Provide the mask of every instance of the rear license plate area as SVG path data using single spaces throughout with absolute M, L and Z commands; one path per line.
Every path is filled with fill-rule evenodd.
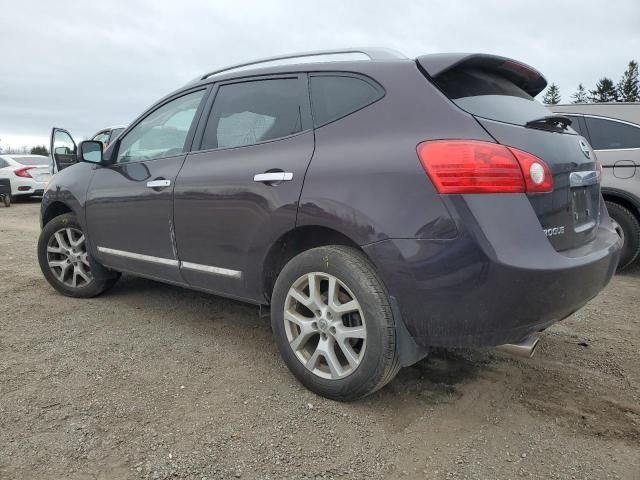
M 589 186 L 585 187 L 577 187 L 570 190 L 573 220 L 574 220 L 574 230 L 577 232 L 581 232 L 589 229 L 595 226 L 597 213 L 595 207 L 593 199 L 593 187 Z

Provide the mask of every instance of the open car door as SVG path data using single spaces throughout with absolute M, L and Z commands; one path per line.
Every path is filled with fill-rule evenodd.
M 76 149 L 76 145 L 70 133 L 63 129 L 54 127 L 52 130 L 50 142 L 50 150 L 53 161 L 53 174 L 76 163 L 77 163 Z

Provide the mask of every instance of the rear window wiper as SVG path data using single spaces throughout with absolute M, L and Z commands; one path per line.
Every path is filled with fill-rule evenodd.
M 548 129 L 552 130 L 559 129 L 564 130 L 572 124 L 572 120 L 566 116 L 558 115 L 550 115 L 541 118 L 529 121 L 524 125 L 529 128 Z

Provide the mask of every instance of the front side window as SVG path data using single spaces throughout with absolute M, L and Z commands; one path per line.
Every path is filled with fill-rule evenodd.
M 214 104 L 207 122 L 202 142 L 201 149 L 227 148 L 244 146 L 284 137 L 302 131 L 302 115 L 304 98 L 302 85 L 298 78 L 287 78 L 252 81 L 225 85 L 220 87 L 215 99 Z
M 121 163 L 150 160 L 180 154 L 185 150 L 185 142 L 196 112 L 206 91 L 197 91 L 171 101 L 151 113 L 133 128 L 121 141 L 116 162 Z
M 320 126 L 347 115 L 374 102 L 383 96 L 382 89 L 360 78 L 351 76 L 329 75 L 313 75 L 310 80 L 311 90 L 312 108 L 315 127 Z
M 590 134 L 592 147 L 595 150 L 640 148 L 640 127 L 638 127 L 624 123 L 600 118 L 588 117 L 584 117 Z

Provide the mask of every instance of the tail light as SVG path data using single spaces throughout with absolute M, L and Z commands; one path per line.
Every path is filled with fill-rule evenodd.
M 29 171 L 31 169 L 35 167 L 21 167 L 23 168 L 16 169 L 14 172 L 15 175 L 19 177 L 28 178 L 32 178 L 32 176 Z
M 446 194 L 481 193 L 505 193 L 550 192 L 553 188 L 553 179 L 549 168 L 545 162 L 531 154 L 517 149 L 489 142 L 466 140 L 439 140 L 424 142 L 418 145 L 417 151 L 420 162 L 439 193 Z

